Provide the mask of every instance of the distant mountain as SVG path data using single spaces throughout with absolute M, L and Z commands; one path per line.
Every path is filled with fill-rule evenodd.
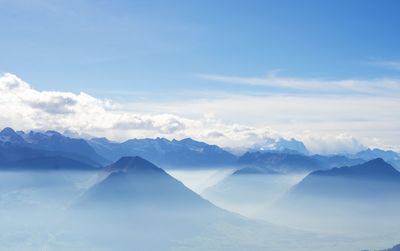
M 261 144 L 257 144 L 253 146 L 250 150 L 251 151 L 273 151 L 291 153 L 296 153 L 304 155 L 308 155 L 309 153 L 308 149 L 305 147 L 304 143 L 293 138 L 289 140 L 283 138 L 271 139 L 273 138 L 269 138 L 265 140 Z
M 400 251 L 400 244 L 396 245 L 391 248 L 379 250 L 361 250 L 364 251 Z
M 270 174 L 274 172 L 282 173 L 291 172 L 306 172 L 336 167 L 340 167 L 346 165 L 353 165 L 365 162 L 362 158 L 351 158 L 339 155 L 303 155 L 296 152 L 289 152 L 285 151 L 281 152 L 271 151 L 258 151 L 256 152 L 247 152 L 238 159 L 238 164 L 245 167 L 233 173 L 236 174 L 244 174 L 248 173 L 257 174 L 255 173 L 264 174 Z
M 303 155 L 295 153 L 270 151 L 259 151 L 255 152 L 249 152 L 240 157 L 238 161 L 239 168 L 220 182 L 211 187 L 207 188 L 202 194 L 212 201 L 228 208 L 233 208 L 241 212 L 254 214 L 255 217 L 265 217 L 263 212 L 284 194 L 294 185 L 298 183 L 307 174 L 313 171 L 329 169 L 333 167 L 363 163 L 363 159 L 352 159 L 344 156 L 336 155 L 329 156 L 315 155 Z
M 96 170 L 96 168 L 90 165 L 80 161 L 60 156 L 41 156 L 43 157 L 38 157 L 26 159 L 19 160 L 14 162 L 10 162 L 4 165 L 3 164 L 3 169 L 5 168 L 17 170 L 86 170 L 90 171 L 92 170 Z
M 387 151 L 375 148 L 376 149 L 367 149 L 359 152 L 351 156 L 351 157 L 360 158 L 366 160 L 366 161 L 377 158 L 381 158 L 387 162 L 393 165 L 397 168 L 400 169 L 400 154 L 396 152 L 392 151 Z
M 49 151 L 62 152 L 70 153 L 78 155 L 82 158 L 86 158 L 86 161 L 92 161 L 91 165 L 97 163 L 101 165 L 108 164 L 111 162 L 98 154 L 96 152 L 84 139 L 80 139 L 67 137 L 56 131 L 36 132 L 32 131 L 26 134 L 23 132 L 18 132 L 19 135 L 24 139 L 28 146 L 36 149 L 40 149 Z
M 1 132 L 0 130 L 0 142 L 8 142 L 14 144 L 22 144 L 26 143 L 24 139 L 11 128 L 7 127 L 8 128 L 4 128 Z
M 255 175 L 259 175 L 263 174 L 267 175 L 282 174 L 280 171 L 277 171 L 271 168 L 262 167 L 258 166 L 248 166 L 241 168 L 232 173 L 232 175 L 244 175 L 248 174 Z
M 145 159 L 138 157 L 123 157 L 113 164 L 104 168 L 104 172 L 109 175 L 91 188 L 70 208 L 71 215 L 62 223 L 63 229 L 63 236 L 68 236 L 70 232 L 72 237 L 67 240 L 82 240 L 87 243 L 79 244 L 80 250 L 169 250 L 258 250 L 290 250 L 294 247 L 308 246 L 314 236 L 261 222 L 259 223 L 221 209 L 193 192 L 163 170 Z M 299 234 L 304 242 L 294 241 Z M 313 248 L 304 248 L 304 250 L 313 250 Z M 63 250 L 78 250 L 69 248 Z
M 399 244 L 397 245 L 396 245 L 391 248 L 383 250 L 381 251 L 400 251 L 400 244 Z
M 253 172 L 256 173 L 261 173 L 261 169 L 265 169 L 268 174 L 270 171 L 281 172 L 303 172 L 322 169 L 323 167 L 322 163 L 312 157 L 299 154 L 280 152 L 259 151 L 255 152 L 248 152 L 246 153 L 238 159 L 237 163 L 242 166 L 246 167 L 245 171 L 247 173 Z M 236 174 L 245 172 L 240 171 L 239 170 Z
M 90 139 L 89 144 L 95 149 L 97 153 L 105 157 L 114 161 L 124 156 L 140 156 L 157 164 L 165 166 L 178 167 L 208 166 L 213 167 L 217 166 L 230 165 L 234 164 L 237 157 L 215 145 L 211 145 L 188 138 L 180 140 L 170 140 L 163 138 L 149 139 L 133 139 L 120 143 L 112 142 L 104 138 Z
M 109 162 L 95 152 L 93 148 L 83 139 L 75 139 L 63 136 L 62 134 L 52 131 L 48 131 L 44 133 L 36 132 L 25 133 L 21 131 L 16 132 L 10 128 L 5 128 L 0 133 L 0 154 L 1 158 L 0 162 L 0 166 L 5 167 L 20 165 L 21 169 L 29 166 L 29 161 L 34 161 L 38 166 L 40 164 L 47 167 L 54 166 L 62 166 L 73 165 L 74 167 L 100 167 Z M 58 164 L 48 162 L 56 159 Z
M 82 203 L 96 205 L 102 205 L 106 207 L 110 204 L 114 206 L 117 204 L 122 204 L 133 207 L 142 206 L 150 204 L 166 210 L 173 210 L 191 208 L 203 209 L 207 208 L 215 210 L 220 210 L 209 202 L 203 199 L 198 195 L 186 187 L 179 181 L 168 174 L 162 169 L 140 157 L 123 157 L 111 165 L 104 168 L 105 172 L 110 174 L 108 177 L 90 189 L 85 195 L 81 201 Z
M 400 244 L 396 245 L 391 248 L 382 250 L 379 251 L 400 251 Z
M 4 143 L 0 142 L 0 169 L 31 170 L 54 170 L 65 169 L 84 170 L 93 170 L 97 167 L 90 164 L 85 161 L 80 161 L 78 156 L 73 155 L 61 152 L 55 152 L 37 149 L 26 147 L 19 145 L 13 145 L 8 143 Z
M 357 229 L 376 229 L 376 231 L 387 231 L 392 228 L 394 229 L 398 227 L 400 223 L 397 209 L 400 205 L 400 172 L 382 159 L 378 158 L 369 161 L 362 164 L 312 172 L 290 190 L 283 198 L 279 200 L 271 211 L 275 213 L 292 224 L 298 224 L 298 226 L 312 225 L 312 227 L 318 226 L 327 230 L 331 227 L 350 230 L 352 226 L 357 226 Z
M 76 201 L 71 209 L 72 215 L 69 223 L 75 221 L 76 225 L 72 225 L 72 232 L 77 233 L 87 239 L 96 241 L 98 234 L 114 241 L 107 243 L 115 247 L 115 243 L 119 241 L 124 242 L 123 250 L 132 250 L 132 248 L 140 250 L 158 250 L 167 248 L 176 240 L 181 240 L 198 236 L 212 225 L 218 222 L 232 222 L 243 221 L 240 217 L 230 213 L 215 206 L 186 187 L 179 181 L 172 177 L 163 170 L 148 161 L 138 157 L 123 157 L 113 164 L 104 168 L 104 172 L 109 175 L 91 188 Z M 129 233 L 128 239 L 124 239 L 125 233 Z M 92 229 L 94 221 L 97 228 Z
M 306 177 L 297 185 L 291 190 L 291 195 L 301 195 L 325 197 L 349 198 L 357 200 L 369 199 L 373 196 L 400 196 L 400 172 L 387 163 L 382 158 L 378 158 L 362 164 L 349 167 L 334 168 L 329 170 L 322 170 L 313 172 Z
M 324 168 L 325 169 L 333 168 L 335 167 L 350 166 L 360 164 L 365 162 L 365 160 L 364 159 L 355 157 L 351 158 L 346 156 L 340 155 L 312 155 L 311 157 L 314 159 L 318 160 Z

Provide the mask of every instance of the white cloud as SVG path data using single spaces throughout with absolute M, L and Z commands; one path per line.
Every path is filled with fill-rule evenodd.
M 346 134 L 341 134 L 337 135 L 326 135 L 321 137 L 316 137 L 312 135 L 304 135 L 303 140 L 310 150 L 314 152 L 325 153 L 333 153 L 337 154 L 348 153 L 355 153 L 366 148 L 367 147 L 362 144 L 356 139 L 350 135 Z
M 303 140 L 311 151 L 320 153 L 353 152 L 363 148 L 362 144 L 366 145 L 400 149 L 396 139 L 400 138 L 400 110 L 399 99 L 394 97 L 348 96 L 344 97 L 338 96 L 310 97 L 284 95 L 268 96 L 223 95 L 219 97 L 214 95 L 212 99 L 188 100 L 179 102 L 118 104 L 110 100 L 97 98 L 85 93 L 53 92 L 36 90 L 13 74 L 4 74 L 0 79 L 0 127 L 10 126 L 22 130 L 30 129 L 68 131 L 69 133 L 78 132 L 82 135 L 105 136 L 114 140 L 124 140 L 136 137 L 155 137 L 180 138 L 189 137 L 232 148 L 243 146 L 250 146 L 270 138 L 284 137 Z

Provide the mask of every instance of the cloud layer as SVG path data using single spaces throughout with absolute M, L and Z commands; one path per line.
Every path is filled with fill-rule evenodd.
M 234 124 L 228 125 L 206 116 L 198 119 L 190 119 L 170 113 L 147 114 L 124 109 L 123 105 L 114 103 L 109 100 L 99 99 L 82 92 L 77 94 L 67 92 L 41 91 L 36 90 L 15 75 L 7 73 L 0 78 L 0 127 L 10 126 L 23 130 L 35 129 L 44 131 L 49 129 L 62 131 L 77 132 L 83 135 L 106 136 L 116 140 L 124 140 L 135 137 L 162 137 L 175 138 L 192 137 L 203 140 L 224 139 L 235 138 L 235 141 L 247 142 L 259 134 L 258 129 Z
M 77 132 L 82 135 L 105 136 L 114 140 L 125 140 L 131 138 L 157 137 L 178 138 L 190 137 L 231 148 L 244 147 L 262 143 L 268 138 L 284 137 L 301 139 L 312 152 L 325 153 L 352 152 L 362 149 L 364 144 L 392 148 L 399 147 L 392 139 L 400 136 L 396 128 L 400 128 L 399 103 L 397 98 L 367 97 L 355 98 L 283 96 L 260 96 L 224 95 L 218 98 L 195 100 L 187 100 L 183 102 L 119 104 L 107 99 L 100 99 L 82 92 L 78 94 L 68 92 L 46 91 L 36 90 L 15 75 L 7 73 L 0 77 L 0 127 L 10 126 L 22 130 L 51 130 Z

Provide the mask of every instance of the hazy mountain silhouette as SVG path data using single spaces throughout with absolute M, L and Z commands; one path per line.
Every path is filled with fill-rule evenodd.
M 308 175 L 300 182 L 291 189 L 285 196 L 276 203 L 271 211 L 278 215 L 292 224 L 296 224 L 299 226 L 308 226 L 328 229 L 333 228 L 350 231 L 354 227 L 357 229 L 383 231 L 392 231 L 389 229 L 397 229 L 400 223 L 397 209 L 400 205 L 400 172 L 382 159 L 378 158 L 361 164 L 348 167 L 335 168 L 327 170 L 321 170 L 313 172 Z
M 324 168 L 325 169 L 333 168 L 335 167 L 350 166 L 360 164 L 365 162 L 365 160 L 354 156 L 353 158 L 341 155 L 312 155 L 311 157 L 314 159 L 318 160 Z
M 259 172 L 260 168 L 262 168 L 278 172 L 303 172 L 321 169 L 324 167 L 318 160 L 312 158 L 312 157 L 299 154 L 287 153 L 283 152 L 261 151 L 255 152 L 248 152 L 239 158 L 237 163 L 248 168 L 245 169 L 247 173 L 253 170 L 254 173 Z
M 207 208 L 220 210 L 186 187 L 179 181 L 174 178 L 158 167 L 146 160 L 140 157 L 123 157 L 116 162 L 104 168 L 106 173 L 110 173 L 108 177 L 90 189 L 81 201 L 82 203 L 105 204 L 110 204 L 115 205 L 120 203 L 135 207 L 149 204 L 153 204 L 166 209 L 191 207 L 198 208 Z
M 77 224 L 72 226 L 72 232 L 78 231 L 80 236 L 84 236 L 91 240 L 97 239 L 99 235 L 110 240 L 110 236 L 113 241 L 107 244 L 116 247 L 115 242 L 122 241 L 124 250 L 128 247 L 140 248 L 155 250 L 170 247 L 174 240 L 189 238 L 200 234 L 217 222 L 241 222 L 242 218 L 219 208 L 215 206 L 186 187 L 179 181 L 172 177 L 160 168 L 139 157 L 123 157 L 116 162 L 104 168 L 104 172 L 110 175 L 91 188 L 75 203 L 71 209 L 73 213 L 69 222 Z M 102 230 L 93 229 L 93 221 Z M 130 233 L 129 240 L 125 239 L 125 233 Z
M 123 157 L 113 164 L 104 168 L 104 173 L 109 175 L 91 188 L 74 203 L 70 210 L 70 214 L 63 223 L 63 233 L 69 233 L 73 236 L 79 236 L 79 240 L 84 240 L 78 245 L 85 247 L 100 247 L 104 250 L 200 250 L 208 249 L 219 250 L 287 250 L 282 248 L 281 241 L 285 240 L 287 246 L 298 246 L 299 242 L 291 243 L 293 236 L 300 236 L 309 240 L 310 236 L 290 230 L 252 221 L 219 208 L 190 190 L 177 180 L 155 165 L 140 157 Z M 237 238 L 246 233 L 246 238 Z
M 5 168 L 15 170 L 95 170 L 96 168 L 83 162 L 68 158 L 60 156 L 48 156 L 44 157 L 38 157 L 20 160 L 12 162 L 7 163 L 3 165 L 3 169 Z
M 120 143 L 112 142 L 104 138 L 96 138 L 89 141 L 90 145 L 101 155 L 114 161 L 124 156 L 140 156 L 157 164 L 165 166 L 180 167 L 203 166 L 215 166 L 232 165 L 236 160 L 236 156 L 226 151 L 215 145 L 211 145 L 188 138 L 180 140 L 169 140 L 164 138 L 146 139 L 133 139 Z
M 400 251 L 400 244 L 396 245 L 391 248 L 379 250 L 361 250 L 364 251 Z
M 362 164 L 349 167 L 334 168 L 329 170 L 322 170 L 313 172 L 306 177 L 297 185 L 291 190 L 291 195 L 301 194 L 309 196 L 331 197 L 346 198 L 352 198 L 356 200 L 369 199 L 373 196 L 381 197 L 382 196 L 386 197 L 391 195 L 395 196 L 400 194 L 400 172 L 387 163 L 382 158 L 378 158 Z
M 363 159 L 367 161 L 373 159 L 377 158 L 381 158 L 392 165 L 399 169 L 400 169 L 400 154 L 396 152 L 392 151 L 387 151 L 375 148 L 376 149 L 367 149 L 350 156 Z
M 362 158 L 351 158 L 339 155 L 330 155 L 326 156 L 322 155 L 305 155 L 294 152 L 289 152 L 285 151 L 281 152 L 273 151 L 257 151 L 255 152 L 247 152 L 238 159 L 238 164 L 245 167 L 234 173 L 237 174 L 270 174 L 276 172 L 280 173 L 295 172 L 308 172 L 317 170 L 326 169 L 348 165 L 353 165 L 365 162 Z
M 380 251 L 400 251 L 400 244 L 396 245 L 391 248 L 382 250 Z
M 60 152 L 55 152 L 37 149 L 32 149 L 32 148 L 19 145 L 13 145 L 9 143 L 4 143 L 0 142 L 0 168 L 4 169 L 25 170 L 57 170 L 61 169 L 90 170 L 94 170 L 99 167 L 91 165 L 92 161 L 88 161 L 84 158 L 73 154 Z
M 241 168 L 232 173 L 232 175 L 244 175 L 248 174 L 253 175 L 259 175 L 263 174 L 267 175 L 282 174 L 281 172 L 277 171 L 272 168 L 257 166 L 247 166 L 242 168 Z
M 272 151 L 266 151 L 248 152 L 239 158 L 238 162 L 239 168 L 219 183 L 207 189 L 204 193 L 207 197 L 224 205 L 246 210 L 246 208 L 262 208 L 271 204 L 300 180 L 308 173 L 317 170 L 325 170 L 333 167 L 363 163 L 363 159 L 352 159 L 344 156 L 336 155 L 329 156 L 317 155 L 303 155 L 296 152 L 286 150 L 282 152 Z

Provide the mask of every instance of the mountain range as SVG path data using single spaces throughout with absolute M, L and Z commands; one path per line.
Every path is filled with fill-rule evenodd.
M 211 145 L 188 138 L 180 140 L 169 140 L 164 138 L 146 139 L 133 139 L 120 143 L 112 142 L 104 138 L 96 138 L 89 140 L 67 137 L 55 131 L 37 132 L 32 131 L 28 133 L 21 131 L 15 131 L 11 128 L 4 128 L 0 133 L 0 168 L 36 168 L 40 167 L 43 169 L 95 169 L 106 165 L 124 156 L 140 156 L 158 164 L 168 167 L 210 167 L 234 165 L 237 158 L 236 156 L 215 145 Z
M 89 144 L 101 155 L 111 160 L 115 161 L 124 156 L 140 156 L 164 167 L 207 167 L 226 166 L 233 165 L 236 160 L 236 156 L 215 145 L 211 145 L 188 138 L 180 140 L 170 140 L 163 138 L 158 138 L 152 139 L 148 138 L 144 139 L 133 139 L 120 143 L 112 142 L 104 138 L 95 138 L 88 141 Z
M 290 231 L 251 221 L 219 207 L 230 208 L 228 204 L 219 203 L 215 205 L 194 192 L 158 166 L 186 168 L 201 167 L 221 168 L 225 166 L 233 167 L 236 171 L 218 183 L 220 195 L 229 202 L 236 200 L 242 205 L 260 205 L 257 209 L 274 213 L 278 212 L 276 220 L 296 226 L 297 221 L 306 229 L 314 224 L 322 224 L 322 228 L 329 228 L 330 224 L 353 231 L 351 224 L 371 225 L 376 232 L 395 229 L 399 225 L 398 214 L 400 191 L 400 173 L 392 164 L 398 160 L 398 153 L 378 149 L 366 150 L 354 155 L 309 155 L 295 139 L 290 141 L 300 152 L 294 149 L 281 148 L 250 151 L 238 157 L 217 146 L 199 142 L 189 138 L 181 140 L 170 140 L 162 138 L 148 139 L 134 139 L 119 143 L 103 138 L 87 140 L 68 137 L 60 133 L 53 131 L 27 133 L 6 128 L 0 132 L 0 167 L 27 170 L 69 170 L 65 172 L 4 172 L 3 179 L 16 188 L 3 193 L 1 202 L 10 207 L 7 199 L 15 202 L 15 207 L 21 210 L 21 225 L 25 225 L 25 219 L 41 220 L 48 212 L 54 219 L 50 226 L 41 229 L 48 237 L 48 228 L 55 238 L 45 243 L 52 250 L 162 250 L 186 250 L 196 248 L 200 250 L 215 245 L 217 250 L 292 250 L 285 247 L 271 247 L 270 236 L 279 237 L 278 246 L 291 240 Z M 91 170 L 96 172 L 69 172 L 75 170 Z M 298 247 L 298 236 L 292 246 Z M 50 204 L 49 211 L 40 212 Z M 244 234 L 249 240 L 240 239 Z M 374 156 L 384 157 L 367 160 Z M 303 250 L 316 250 L 314 247 Z M 16 181 L 23 183 L 15 186 Z
M 366 161 L 371 160 L 377 158 L 381 158 L 392 165 L 400 170 L 400 154 L 396 152 L 389 150 L 383 150 L 375 148 L 373 149 L 369 148 L 352 155 L 349 155 L 350 158 L 360 158 L 366 160 Z
M 281 251 L 300 246 L 305 250 L 313 246 L 309 240 L 316 238 L 311 235 L 261 222 L 257 222 L 217 207 L 189 189 L 162 169 L 142 158 L 137 157 L 122 157 L 114 163 L 102 169 L 105 178 L 90 188 L 75 201 L 69 209 L 67 215 L 61 223 L 61 236 L 68 239 L 68 242 L 55 242 L 54 250 L 59 250 L 60 246 L 66 250 L 191 250 L 265 250 L 274 250 Z M 303 242 L 294 241 L 300 237 Z
M 263 146 L 258 146 L 240 156 L 235 155 L 215 145 L 211 145 L 188 138 L 180 140 L 159 138 L 131 139 L 121 143 L 111 141 L 105 138 L 93 138 L 88 140 L 68 137 L 56 131 L 37 132 L 33 131 L 26 133 L 22 131 L 15 131 L 11 128 L 4 128 L 0 133 L 0 168 L 31 168 L 30 163 L 48 169 L 54 168 L 59 169 L 67 168 L 78 169 L 95 169 L 109 164 L 124 156 L 140 156 L 166 168 L 195 168 L 236 167 L 240 169 L 234 174 L 267 174 L 292 172 L 296 173 L 307 172 L 341 166 L 358 164 L 379 157 L 398 168 L 400 164 L 400 158 L 398 153 L 391 151 L 386 151 L 378 149 L 367 149 L 353 155 L 311 155 L 302 142 L 294 139 L 288 140 L 283 139 L 267 140 Z
M 331 168 L 346 165 L 358 164 L 364 162 L 364 160 L 360 158 L 350 158 L 345 156 L 335 155 L 328 156 L 318 155 L 305 155 L 295 152 L 257 151 L 255 152 L 248 152 L 238 158 L 238 164 L 243 167 L 233 174 L 263 174 L 280 173 L 295 172 L 299 173 Z
M 55 131 L 39 132 L 33 132 L 25 133 L 21 131 L 16 132 L 10 128 L 4 128 L 0 133 L 0 157 L 1 155 L 0 166 L 3 168 L 30 168 L 53 169 L 89 169 L 98 168 L 110 162 L 95 152 L 93 148 L 83 139 L 76 139 L 67 137 Z

